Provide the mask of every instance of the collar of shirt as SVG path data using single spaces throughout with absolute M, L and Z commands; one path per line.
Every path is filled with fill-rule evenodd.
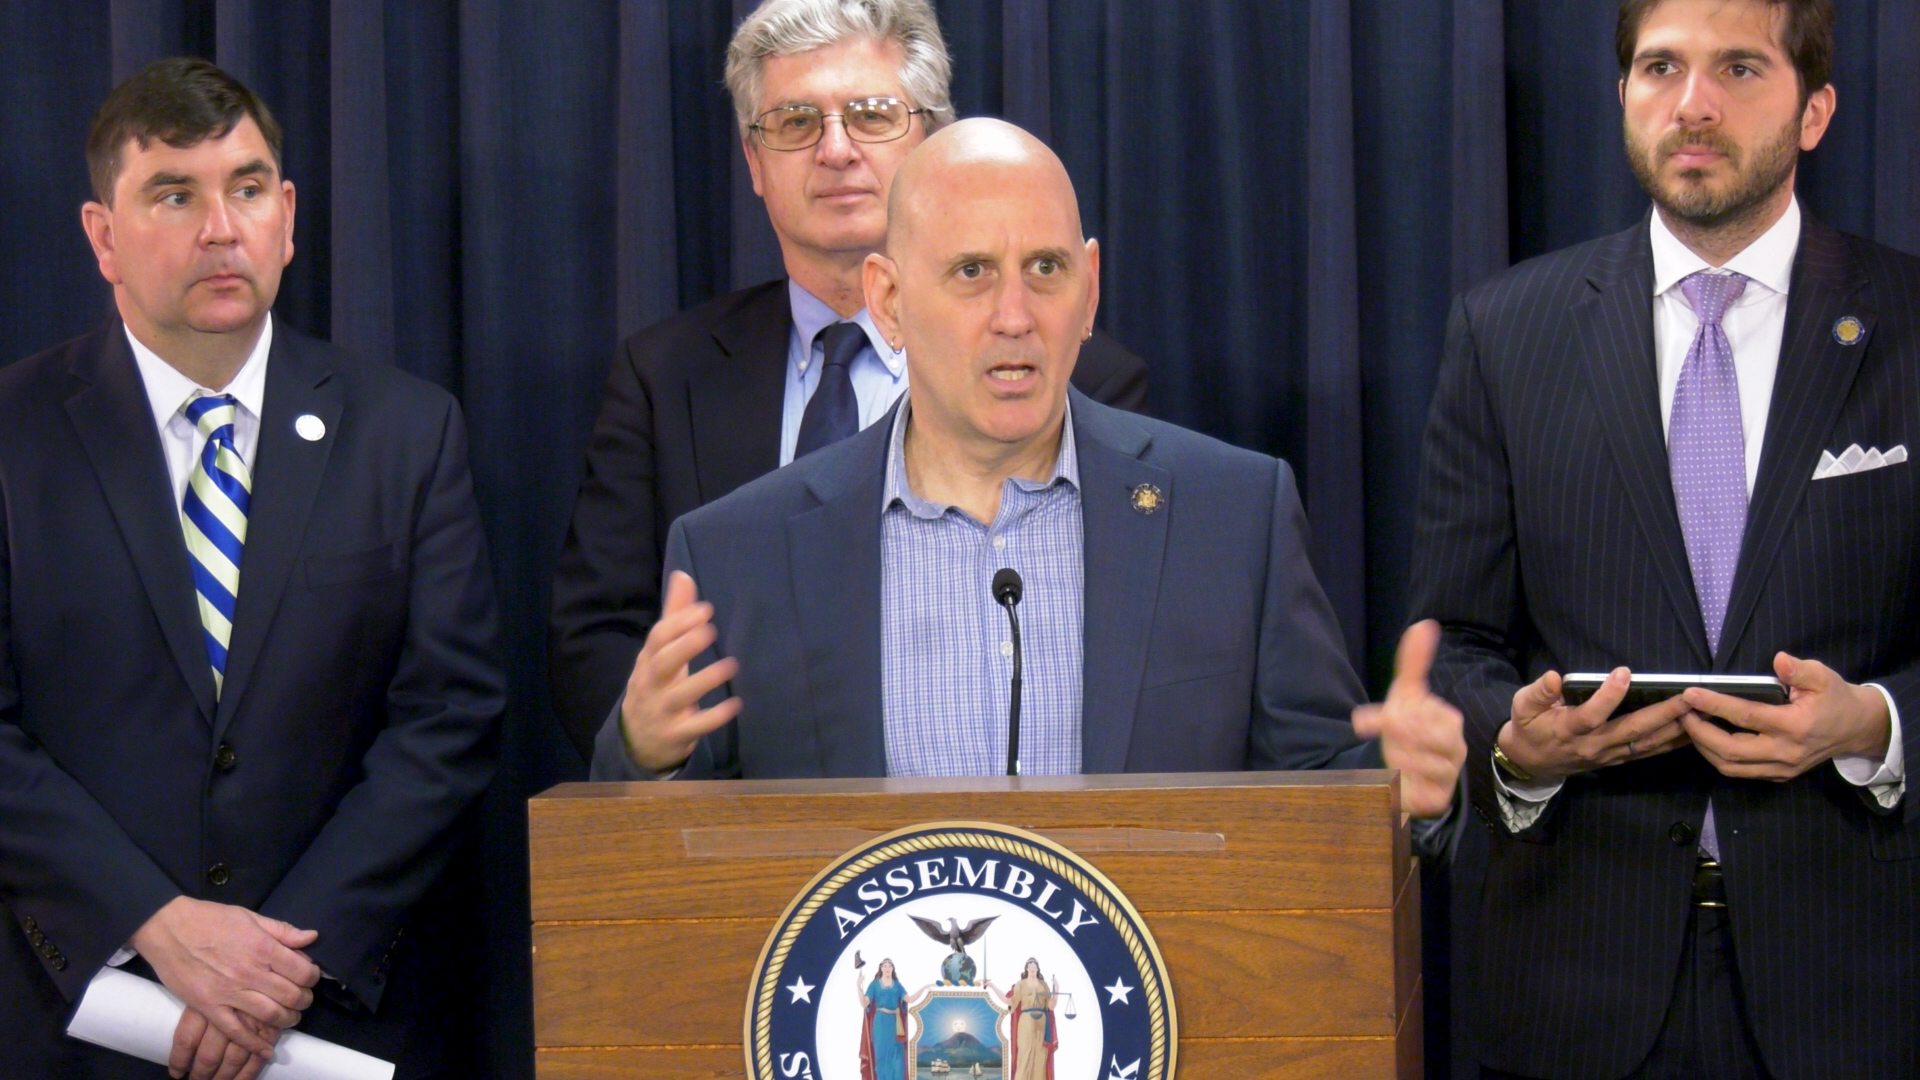
M 832 324 L 842 321 L 851 321 L 862 327 L 877 358 L 897 380 L 905 369 L 904 350 L 894 350 L 875 327 L 868 311 L 864 307 L 849 320 L 845 320 L 829 306 L 790 279 L 787 283 L 794 328 L 802 347 L 796 358 L 800 373 L 805 374 L 813 359 L 813 344 L 819 333 Z
M 263 325 L 258 341 L 240 369 L 226 387 L 217 390 L 201 386 L 165 361 L 140 341 L 123 325 L 153 411 L 157 428 L 165 429 L 197 391 L 229 395 L 257 421 L 263 411 L 265 373 L 273 335 L 272 319 L 270 313 Z
M 902 395 L 890 434 L 887 470 L 883 490 L 882 511 L 888 511 L 897 501 L 916 517 L 924 519 L 939 518 L 952 508 L 952 504 L 942 504 L 923 499 L 913 491 L 907 479 L 904 456 L 904 441 L 910 415 L 910 397 Z M 1047 481 L 1039 482 L 1017 477 L 1009 478 L 1021 491 L 1039 492 L 1062 482 L 1078 490 L 1077 451 L 1071 413 L 1071 400 L 1065 403 L 1061 443 L 1052 475 Z
M 1789 291 L 1792 269 L 1801 232 L 1802 215 L 1796 196 L 1778 221 L 1751 244 L 1726 263 L 1722 270 L 1741 274 L 1774 294 L 1785 296 Z M 1716 270 L 1675 236 L 1656 209 L 1651 215 L 1651 240 L 1655 280 L 1654 295 L 1663 295 L 1695 272 Z M 1750 290 L 1734 303 L 1744 305 L 1756 301 L 1759 297 Z

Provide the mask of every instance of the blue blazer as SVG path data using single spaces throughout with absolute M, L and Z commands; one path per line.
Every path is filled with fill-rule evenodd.
M 1083 768 L 1088 773 L 1380 767 L 1378 747 L 1355 737 L 1348 714 L 1365 694 L 1346 657 L 1341 631 L 1306 558 L 1306 521 L 1288 465 L 1171 425 L 1110 408 L 1070 389 L 1083 503 L 1084 563 Z M 670 530 L 665 566 L 688 572 L 715 608 L 718 642 L 694 667 L 731 655 L 741 664 L 730 691 L 743 699 L 740 718 L 703 740 L 681 778 L 872 777 L 885 776 L 881 662 L 882 496 L 891 422 L 881 422 L 680 518 Z M 597 738 L 591 776 L 600 780 L 646 779 L 623 752 L 617 704 Z M 1160 489 L 1166 505 L 1151 515 L 1133 509 L 1132 491 L 1144 483 Z
M 361 364 L 278 326 L 270 354 L 247 540 L 224 692 L 216 702 L 181 526 L 152 412 L 119 321 L 0 371 L 0 901 L 0 1039 L 9 1075 L 77 1077 L 159 1076 L 159 1068 L 64 1038 L 65 1015 L 93 974 L 155 910 L 179 894 L 244 906 L 321 934 L 308 954 L 338 982 L 324 981 L 301 1029 L 399 1062 L 403 1078 L 428 1038 L 417 1032 L 433 967 L 434 904 L 422 904 L 455 848 L 455 825 L 490 781 L 505 685 L 494 647 L 498 621 L 458 406 L 446 392 L 388 367 Z M 323 439 L 301 439 L 293 420 L 308 413 L 325 422 Z

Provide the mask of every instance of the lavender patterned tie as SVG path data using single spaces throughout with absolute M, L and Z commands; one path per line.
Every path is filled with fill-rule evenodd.
M 1737 376 L 1731 346 L 1721 324 L 1726 311 L 1744 290 L 1748 279 L 1738 274 L 1699 272 L 1684 279 L 1680 285 L 1700 323 L 1680 373 L 1669 425 L 1670 470 L 1683 537 L 1711 652 L 1717 653 L 1743 535 L 1747 511 L 1745 445 Z M 1711 804 L 1700 834 L 1700 849 L 1717 861 L 1720 851 Z

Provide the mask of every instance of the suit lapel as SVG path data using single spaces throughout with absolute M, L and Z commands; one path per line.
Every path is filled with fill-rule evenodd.
M 252 467 L 253 489 L 224 689 L 217 714 L 216 736 L 229 724 L 243 698 L 275 614 L 302 549 L 309 517 L 334 441 L 340 437 L 342 407 L 340 382 L 329 371 L 304 357 L 305 348 L 287 331 L 276 332 L 269 357 L 259 442 Z M 325 435 L 315 442 L 296 435 L 295 418 L 309 414 L 316 416 L 325 424 Z
M 1161 577 L 1169 519 L 1180 511 L 1171 473 L 1139 459 L 1151 443 L 1151 434 L 1121 413 L 1108 409 L 1073 391 L 1071 395 L 1081 487 L 1084 545 L 1082 771 L 1090 775 L 1125 772 Z M 1166 501 L 1166 510 L 1144 515 L 1132 508 L 1132 491 L 1142 483 L 1156 486 Z
M 1661 420 L 1652 318 L 1654 278 L 1648 224 L 1644 223 L 1609 239 L 1596 250 L 1587 280 L 1593 291 L 1573 304 L 1570 311 L 1608 448 L 1623 476 L 1633 514 L 1645 535 L 1656 573 L 1678 617 L 1685 626 L 1700 670 L 1712 663 L 1673 496 L 1667 449 Z
M 172 487 L 146 391 L 120 324 L 116 321 L 98 335 L 97 347 L 74 365 L 70 372 L 90 385 L 64 404 L 117 524 L 169 648 L 205 718 L 210 724 L 214 717 L 214 686 L 178 509 L 172 502 Z
M 852 438 L 841 469 L 812 476 L 807 484 L 821 505 L 788 519 L 787 530 L 794 601 L 823 776 L 856 778 L 886 775 L 881 626 L 881 503 L 892 419 L 893 413 Z
M 1839 234 L 1807 219 L 1804 224 L 1790 287 L 1787 316 L 1758 473 L 1749 505 L 1747 525 L 1722 635 L 1720 659 L 1731 657 L 1749 623 L 1781 542 L 1792 521 L 1821 453 L 1851 392 L 1863 358 L 1872 344 L 1874 313 L 1853 298 L 1867 285 Z M 1858 319 L 1866 331 L 1854 345 L 1841 345 L 1831 332 L 1836 322 L 1848 314 Z
M 687 391 L 695 441 L 694 454 L 701 501 L 709 503 L 779 466 L 782 417 L 792 316 L 784 280 L 746 301 L 711 332 L 719 355 L 710 363 L 698 366 L 690 377 Z

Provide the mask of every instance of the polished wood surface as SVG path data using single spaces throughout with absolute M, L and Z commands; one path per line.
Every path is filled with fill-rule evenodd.
M 1182 1039 L 1177 1067 L 1180 1077 L 1208 1080 L 1346 1080 L 1359 1077 L 1394 1077 L 1397 1045 L 1391 1037 L 1212 1040 Z M 735 1080 L 744 1075 L 739 1046 L 719 1048 L 679 1049 L 596 1048 L 584 1050 L 540 1050 L 535 1057 L 539 1080 Z
M 740 1030 L 748 979 L 767 935 L 788 905 L 832 858 L 887 831 L 933 821 L 976 820 L 1032 829 L 1080 853 L 1131 899 L 1160 944 L 1178 1003 L 1180 1077 L 1400 1077 L 1419 1076 L 1419 891 L 1392 775 L 1378 771 L 1158 776 L 563 785 L 530 802 L 536 1065 L 540 1078 L 702 1078 L 743 1076 Z

